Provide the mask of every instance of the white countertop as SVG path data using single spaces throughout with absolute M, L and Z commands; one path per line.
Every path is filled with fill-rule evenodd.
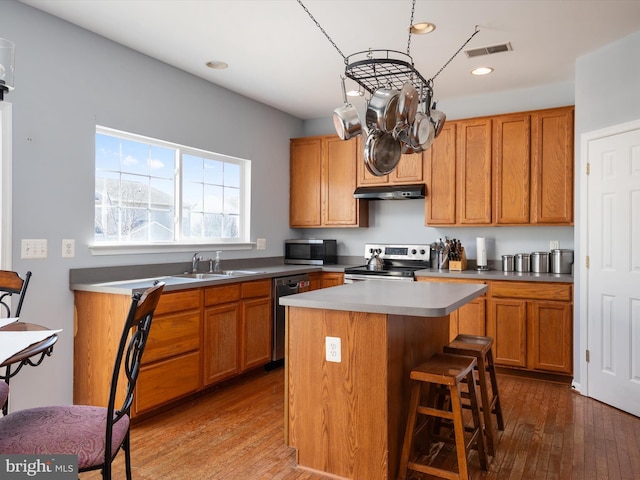
M 386 281 L 365 281 L 281 297 L 280 305 L 321 309 L 414 316 L 435 317 L 447 315 L 487 291 L 487 286 L 483 284 L 470 284 L 423 282 Z

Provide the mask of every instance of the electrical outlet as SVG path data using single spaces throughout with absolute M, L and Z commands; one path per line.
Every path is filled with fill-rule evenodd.
M 555 240 L 551 240 L 550 243 L 550 250 L 559 249 L 559 241 Z
M 21 239 L 21 259 L 40 259 L 47 258 L 47 239 Z
M 257 250 L 266 250 L 266 239 L 264 238 L 257 238 L 256 247 Z
M 62 257 L 65 258 L 73 258 L 75 255 L 75 240 L 73 239 L 63 239 L 62 242 Z
M 330 362 L 341 363 L 341 339 L 338 337 L 326 337 L 326 361 Z

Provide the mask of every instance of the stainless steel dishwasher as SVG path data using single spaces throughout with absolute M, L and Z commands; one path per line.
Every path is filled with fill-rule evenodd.
M 290 276 L 273 278 L 273 295 L 274 299 L 273 308 L 272 356 L 271 361 L 266 367 L 268 371 L 284 364 L 285 338 L 285 307 L 278 304 L 281 297 L 304 292 L 309 290 L 309 276 L 306 274 L 299 274 Z

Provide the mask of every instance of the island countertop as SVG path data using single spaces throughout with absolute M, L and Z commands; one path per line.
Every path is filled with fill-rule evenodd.
M 280 304 L 286 306 L 302 307 L 329 310 L 337 310 L 359 312 L 428 317 L 439 317 L 449 314 L 470 301 L 486 292 L 488 287 L 482 284 L 462 284 L 427 282 L 389 281 L 362 281 L 328 288 L 281 297 Z

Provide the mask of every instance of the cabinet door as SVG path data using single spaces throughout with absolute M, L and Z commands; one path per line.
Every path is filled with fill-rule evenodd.
M 452 225 L 456 223 L 456 123 L 446 123 L 430 149 L 423 153 L 426 188 L 425 211 L 425 225 Z
M 262 298 L 243 301 L 242 306 L 243 311 L 242 316 L 240 370 L 243 371 L 255 367 L 265 365 L 270 361 L 271 355 L 272 331 L 271 308 L 271 298 Z
M 322 220 L 321 215 L 322 145 L 320 137 L 305 139 L 292 139 L 290 145 L 290 227 L 299 227 L 320 226 Z
M 573 135 L 573 107 L 568 107 L 537 112 L 532 115 L 532 193 L 532 223 L 545 224 L 556 224 L 573 225 L 573 188 L 574 158 Z
M 238 348 L 240 317 L 240 302 L 235 302 L 205 309 L 204 320 L 203 367 L 204 385 L 210 385 L 233 376 L 239 372 L 239 356 Z
M 492 224 L 492 149 L 491 140 L 492 136 L 491 127 L 492 123 L 491 119 L 478 119 L 457 122 L 457 143 L 456 147 L 457 175 L 457 222 L 462 225 L 469 225 Z
M 344 284 L 344 274 L 340 273 L 324 272 L 321 277 L 321 283 L 320 288 L 326 288 L 340 285 Z
M 495 117 L 493 121 L 493 166 L 496 224 L 529 224 L 530 204 L 530 138 L 531 134 L 530 121 L 530 114 L 515 114 Z
M 424 181 L 423 166 L 423 153 L 407 154 L 403 154 L 395 170 L 390 175 L 390 183 L 400 185 L 404 184 L 421 183 Z
M 486 302 L 485 298 L 477 298 L 458 309 L 458 334 L 466 334 L 484 336 L 486 332 L 485 324 L 486 318 Z
M 529 368 L 540 370 L 572 374 L 572 309 L 570 303 L 535 301 L 530 303 L 531 313 L 529 321 L 529 339 L 528 352 Z
M 487 325 L 487 335 L 494 338 L 494 362 L 499 365 L 521 367 L 527 367 L 526 349 L 527 327 L 527 301 L 499 298 L 490 300 L 490 316 Z
M 356 139 L 344 141 L 337 137 L 327 137 L 323 139 L 323 148 L 324 152 L 322 176 L 322 186 L 323 190 L 322 201 L 322 221 L 324 226 L 354 225 L 358 224 L 358 201 L 352 197 L 356 186 Z

